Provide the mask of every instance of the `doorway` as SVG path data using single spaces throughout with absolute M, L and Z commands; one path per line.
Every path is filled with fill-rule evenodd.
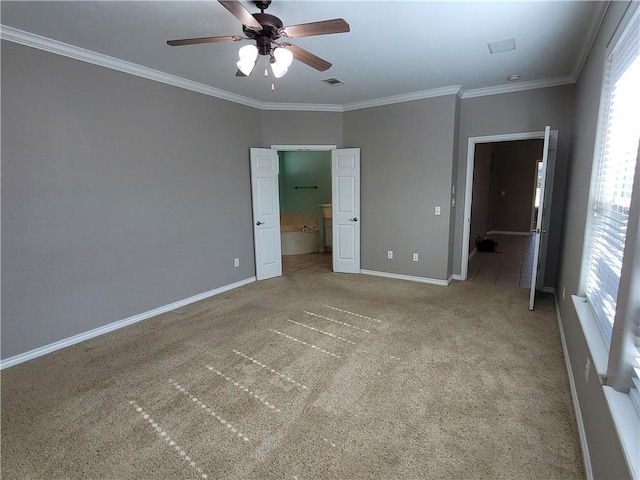
M 468 280 L 514 287 L 530 288 L 533 263 L 533 244 L 531 231 L 535 226 L 540 195 L 538 184 L 544 142 L 543 139 L 530 139 L 483 143 L 475 145 L 469 252 Z M 497 243 L 495 251 L 484 251 L 476 247 L 477 242 L 488 239 Z
M 332 273 L 332 203 L 331 152 L 326 150 L 311 151 L 307 150 L 278 150 L 278 177 L 280 210 L 282 266 L 284 275 L 295 275 L 305 273 Z
M 282 275 L 282 269 L 279 184 L 278 175 L 278 151 L 331 151 L 331 247 L 332 271 L 340 273 L 360 273 L 360 148 L 338 149 L 333 146 L 284 146 L 274 145 L 271 149 L 257 148 L 250 148 L 252 201 L 256 274 L 257 281 Z M 315 185 L 305 185 L 299 184 L 292 187 L 315 187 Z M 295 190 L 307 190 L 300 188 Z
M 555 167 L 555 155 L 558 132 L 547 126 L 544 131 L 476 137 L 468 138 L 467 162 L 463 233 L 461 259 L 461 279 L 467 280 L 469 273 L 469 257 L 474 250 L 476 229 L 472 229 L 472 202 L 475 194 L 473 190 L 476 155 L 476 146 L 484 144 L 526 140 L 543 139 L 542 156 L 543 168 L 536 171 L 541 172 L 540 183 L 540 207 L 538 211 L 536 230 L 533 239 L 534 244 L 530 300 L 529 308 L 533 309 L 535 298 L 535 291 L 543 288 L 548 238 L 547 234 L 550 215 L 547 214 L 551 207 Z M 534 208 L 535 197 L 530 195 L 532 208 Z M 500 189 L 500 196 L 506 196 L 506 190 Z M 534 174 L 531 185 L 535 180 L 538 174 Z M 537 164 L 533 166 L 537 168 Z

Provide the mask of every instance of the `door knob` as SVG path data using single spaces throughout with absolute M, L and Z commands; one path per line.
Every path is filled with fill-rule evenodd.
M 350 221 L 357 222 L 358 220 L 358 218 L 356 217 L 352 218 L 354 219 L 350 219 Z
M 256 221 L 256 225 L 259 226 L 264 224 L 264 222 L 258 221 Z

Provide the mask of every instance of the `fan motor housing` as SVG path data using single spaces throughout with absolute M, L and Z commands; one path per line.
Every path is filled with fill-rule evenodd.
M 253 30 L 243 25 L 243 32 L 248 38 L 255 39 L 257 43 L 257 46 L 261 55 L 269 55 L 271 51 L 271 42 L 276 39 L 280 38 L 280 31 L 283 27 L 283 23 L 279 18 L 269 14 L 263 13 L 256 13 L 252 16 L 263 26 L 262 30 L 258 31 Z

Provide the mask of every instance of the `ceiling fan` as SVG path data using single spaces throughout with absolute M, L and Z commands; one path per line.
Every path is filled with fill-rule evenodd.
M 260 55 L 268 56 L 274 76 L 278 78 L 283 76 L 294 59 L 306 64 L 319 71 L 326 71 L 332 64 L 304 49 L 287 42 L 276 42 L 281 38 L 293 38 L 349 32 L 350 28 L 347 22 L 342 18 L 288 26 L 284 26 L 283 22 L 275 16 L 263 12 L 271 5 L 271 0 L 252 1 L 261 12 L 251 14 L 239 0 L 218 0 L 221 5 L 242 22 L 244 36 L 232 35 L 172 40 L 166 41 L 169 46 L 178 46 L 211 43 L 233 42 L 245 40 L 254 40 L 255 44 L 243 46 L 239 51 L 240 59 L 237 63 L 238 70 L 235 76 L 244 77 L 250 75 Z

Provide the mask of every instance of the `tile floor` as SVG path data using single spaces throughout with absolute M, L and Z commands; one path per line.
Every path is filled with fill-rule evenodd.
M 469 259 L 468 280 L 511 287 L 530 288 L 533 265 L 533 258 L 535 239 L 533 235 L 526 236 L 512 235 L 489 235 L 488 237 L 497 242 L 496 252 L 477 252 Z
M 282 256 L 283 268 L 283 274 L 285 275 L 314 272 L 327 273 L 332 273 L 332 256 L 331 252 L 325 252 L 323 253 L 316 253 L 296 255 L 290 255 Z

